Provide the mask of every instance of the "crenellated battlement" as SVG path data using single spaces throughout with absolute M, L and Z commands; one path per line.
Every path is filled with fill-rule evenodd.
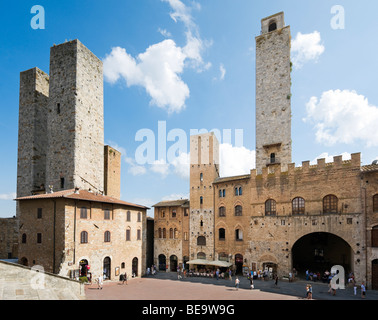
M 351 160 L 343 160 L 341 155 L 333 157 L 333 162 L 326 163 L 326 158 L 317 159 L 317 164 L 313 165 L 310 164 L 310 161 L 303 161 L 301 166 L 297 167 L 295 163 L 288 164 L 288 171 L 282 171 L 281 166 L 269 167 L 262 168 L 262 174 L 258 174 L 256 169 L 251 170 L 251 177 L 255 176 L 259 178 L 264 178 L 283 175 L 304 174 L 311 172 L 324 170 L 335 169 L 344 169 L 348 170 L 357 168 L 361 168 L 361 153 L 355 153 L 351 155 Z

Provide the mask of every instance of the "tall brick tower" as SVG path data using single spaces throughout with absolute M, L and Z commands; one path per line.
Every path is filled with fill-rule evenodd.
M 190 259 L 205 258 L 208 260 L 214 260 L 214 198 L 213 181 L 219 177 L 219 143 L 214 133 L 207 133 L 194 136 L 191 136 L 190 143 L 190 155 L 191 159 L 190 168 L 190 222 L 189 226 L 190 234 Z
M 291 154 L 292 150 L 291 139 L 291 63 L 290 59 L 291 39 L 290 26 L 285 26 L 284 17 L 284 13 L 282 12 L 262 19 L 261 24 L 262 26 L 261 35 L 256 37 L 256 165 L 257 173 L 261 173 L 263 168 L 269 166 L 269 169 L 274 171 L 274 167 L 281 165 L 283 171 L 287 171 L 287 166 L 291 161 Z
M 53 191 L 75 188 L 90 189 L 103 192 L 104 188 L 104 129 L 103 106 L 103 69 L 102 62 L 78 40 L 74 40 L 52 47 L 50 53 L 50 79 L 48 123 L 47 130 L 49 134 L 46 167 L 46 187 L 53 186 Z

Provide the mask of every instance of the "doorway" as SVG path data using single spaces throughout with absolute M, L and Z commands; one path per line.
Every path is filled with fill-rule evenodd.
M 110 257 L 105 257 L 107 258 L 104 258 L 103 266 L 103 270 L 104 280 L 110 280 L 111 278 L 111 261 Z

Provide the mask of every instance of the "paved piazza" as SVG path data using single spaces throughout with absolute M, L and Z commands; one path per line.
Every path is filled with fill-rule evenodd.
M 273 280 L 266 281 L 258 280 L 254 281 L 255 289 L 249 290 L 249 281 L 243 277 L 238 277 L 241 281 L 239 289 L 237 291 L 234 285 L 234 281 L 226 280 L 220 280 L 196 277 L 186 278 L 178 280 L 175 273 L 161 273 L 154 276 L 133 279 L 129 280 L 127 285 L 120 282 L 104 282 L 102 290 L 97 289 L 97 284 L 86 285 L 86 300 L 93 300 L 189 300 L 305 300 L 307 282 L 300 280 L 290 283 L 286 281 L 279 281 L 276 287 Z M 318 300 L 362 300 L 359 289 L 355 297 L 352 287 L 344 290 L 338 290 L 335 297 L 328 293 L 328 284 L 309 282 L 313 288 L 313 299 Z M 378 300 L 378 291 L 368 291 L 365 300 Z

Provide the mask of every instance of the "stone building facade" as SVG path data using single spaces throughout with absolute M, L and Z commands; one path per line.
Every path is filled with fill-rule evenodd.
M 0 218 L 0 259 L 16 259 L 18 255 L 18 228 L 19 226 L 17 218 L 15 217 L 11 218 Z
M 179 199 L 181 200 L 169 201 L 163 201 L 154 205 L 154 255 L 153 264 L 161 271 L 177 271 L 177 267 L 182 267 L 183 263 L 189 261 L 189 199 Z
M 19 225 L 18 236 L 19 250 L 18 255 L 19 263 L 30 266 L 40 265 L 47 271 L 59 274 L 63 276 L 76 278 L 89 270 L 94 277 L 102 275 L 107 279 L 118 279 L 119 273 L 140 276 L 146 272 L 146 213 L 147 207 L 120 200 L 121 154 L 115 149 L 104 144 L 103 67 L 101 61 L 77 39 L 52 47 L 50 51 L 50 75 L 36 68 L 21 73 L 20 81 L 19 133 L 17 183 L 17 218 Z
M 91 273 L 94 278 L 104 274 L 104 279 L 118 280 L 120 273 L 126 272 L 130 278 L 133 274 L 140 276 L 144 274 L 146 266 L 146 207 L 133 204 L 84 190 L 74 189 L 18 198 L 21 215 L 20 219 L 19 262 L 24 265 L 42 265 L 45 271 L 72 278 L 76 278 Z
M 245 270 L 254 271 L 269 269 L 280 276 L 286 276 L 295 268 L 301 275 L 307 270 L 322 273 L 335 265 L 343 266 L 346 273 L 353 272 L 358 283 L 365 281 L 370 288 L 378 289 L 378 164 L 361 166 L 361 155 L 357 153 L 351 155 L 351 160 L 343 161 L 341 156 L 335 156 L 332 163 L 326 163 L 325 159 L 319 159 L 315 165 L 306 160 L 297 167 L 291 160 L 291 130 L 290 27 L 285 26 L 283 12 L 262 20 L 261 34 L 256 39 L 256 168 L 243 176 L 219 177 L 218 156 L 213 151 L 213 145 L 219 145 L 214 135 L 200 135 L 191 137 L 189 245 L 190 259 L 199 259 L 230 262 L 235 273 L 241 273 Z M 212 154 L 204 164 L 198 161 L 204 153 Z M 199 246 L 205 235 L 207 245 Z M 155 245 L 155 250 L 159 252 L 159 245 Z

